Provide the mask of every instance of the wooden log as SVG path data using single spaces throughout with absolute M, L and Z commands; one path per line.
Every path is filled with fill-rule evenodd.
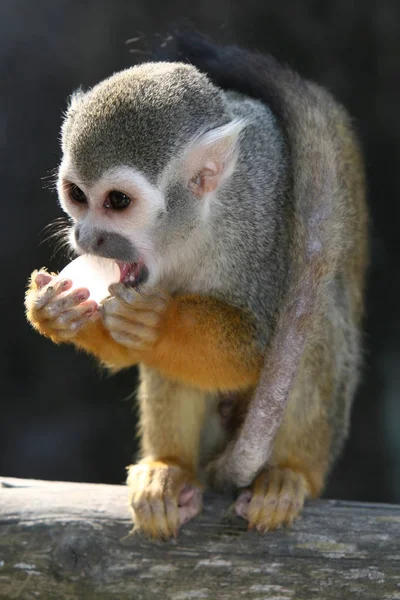
M 329 600 L 333 599 L 400 600 L 400 506 L 324 500 L 309 502 L 301 519 L 289 530 L 281 530 L 263 535 L 246 531 L 246 523 L 228 512 L 229 498 L 215 495 L 207 496 L 203 514 L 182 528 L 177 540 L 155 543 L 138 536 L 128 536 L 131 527 L 126 488 L 118 486 L 20 480 L 3 478 L 0 492 L 0 598 L 60 600 L 90 599 L 175 600 Z

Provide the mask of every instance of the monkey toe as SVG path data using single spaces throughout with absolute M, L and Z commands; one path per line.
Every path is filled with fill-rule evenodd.
M 179 525 L 181 526 L 200 513 L 202 506 L 202 494 L 200 489 L 193 485 L 186 483 L 179 496 L 178 504 L 179 518 Z
M 299 515 L 303 507 L 305 499 L 309 494 L 309 488 L 306 478 L 302 473 L 286 468 L 272 467 L 263 471 L 255 480 L 251 488 L 243 491 L 239 496 L 236 502 L 235 507 L 237 514 L 249 522 L 249 530 L 254 528 L 261 533 L 278 528 L 283 525 L 290 526 Z
M 166 540 L 172 537 L 176 536 L 179 526 L 179 513 L 176 499 L 169 497 L 154 497 L 132 501 L 132 506 L 134 517 L 134 530 L 149 538 L 156 539 Z
M 149 538 L 166 540 L 177 535 L 179 527 L 198 514 L 201 509 L 201 488 L 193 479 L 190 473 L 175 464 L 157 463 L 141 464 L 131 466 L 129 472 L 128 483 L 131 489 L 131 502 L 134 518 L 134 530 L 140 532 Z

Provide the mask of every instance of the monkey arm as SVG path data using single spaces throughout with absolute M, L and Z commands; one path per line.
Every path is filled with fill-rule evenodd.
M 121 284 L 112 285 L 113 296 L 98 312 L 94 302 L 87 299 L 89 294 L 88 289 L 77 290 L 66 295 L 62 293 L 71 286 L 71 282 L 65 287 L 62 281 L 55 281 L 52 275 L 35 271 L 32 275 L 25 299 L 28 320 L 36 330 L 56 343 L 68 342 L 93 354 L 110 369 L 117 370 L 141 363 L 154 368 L 169 378 L 206 390 L 233 390 L 247 388 L 257 383 L 262 362 L 261 353 L 256 340 L 256 330 L 251 318 L 242 311 L 213 298 L 196 295 L 189 295 L 172 298 L 156 291 L 149 290 L 139 293 Z
M 140 357 L 138 353 L 131 350 L 114 341 L 111 337 L 109 332 L 100 318 L 97 321 L 90 323 L 78 333 L 72 341 L 75 346 L 84 350 L 94 355 L 106 366 L 115 371 L 129 367 L 139 363 Z
M 161 323 L 159 337 L 152 349 L 143 359 L 144 364 L 155 368 L 168 377 L 208 390 L 231 390 L 249 388 L 257 383 L 262 363 L 261 353 L 256 338 L 255 327 L 250 317 L 239 309 L 230 306 L 214 298 L 197 295 L 186 295 L 172 299 Z
M 159 323 L 154 341 L 149 341 L 149 336 L 145 331 L 155 331 L 144 324 L 144 315 L 156 310 L 156 305 L 152 298 L 145 298 L 142 307 L 137 307 L 140 300 L 134 292 L 135 301 L 131 307 L 118 307 L 117 320 L 110 320 L 110 311 L 106 308 L 111 305 L 106 303 L 104 323 L 100 320 L 87 326 L 77 337 L 74 343 L 95 355 L 112 368 L 123 368 L 139 362 L 156 369 L 166 377 L 209 391 L 244 389 L 256 385 L 262 364 L 260 348 L 257 343 L 255 327 L 249 315 L 214 298 L 198 295 L 187 295 L 169 299 L 165 310 L 159 317 Z M 140 348 L 135 342 L 129 344 L 129 333 L 134 341 L 141 335 L 143 344 Z M 126 293 L 131 291 L 124 288 L 122 292 L 126 302 Z M 121 338 L 116 330 L 117 325 L 123 333 Z M 113 291 L 118 294 L 117 288 Z
M 262 353 L 257 338 L 257 331 L 252 316 L 215 298 L 198 295 L 185 295 L 172 297 L 159 290 L 144 288 L 139 292 L 122 284 L 113 284 L 110 288 L 113 298 L 105 302 L 102 311 L 104 324 L 110 335 L 110 344 L 114 340 L 120 344 L 124 362 L 127 348 L 132 351 L 131 363 L 138 362 L 155 369 L 168 378 L 208 391 L 245 389 L 257 383 L 262 363 Z M 106 352 L 103 348 L 99 348 L 96 343 L 92 344 L 95 353 Z
M 56 281 L 57 274 L 48 274 L 45 270 L 35 271 L 31 275 L 25 297 L 26 316 L 33 328 L 56 343 L 72 343 L 77 347 L 93 354 L 106 364 L 119 369 L 132 365 L 139 361 L 139 356 L 134 357 L 132 351 L 120 345 L 111 338 L 101 319 L 95 302 L 88 300 L 89 291 L 84 289 L 78 289 L 74 293 L 62 294 L 72 286 L 70 281 L 66 286 L 63 280 Z

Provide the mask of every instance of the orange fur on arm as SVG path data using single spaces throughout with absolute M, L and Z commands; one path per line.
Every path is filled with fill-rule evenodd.
M 143 359 L 143 363 L 158 370 L 166 376 L 209 391 L 245 389 L 257 383 L 262 362 L 261 352 L 256 340 L 255 329 L 250 317 L 240 310 L 213 298 L 197 295 L 185 295 L 173 299 L 162 322 L 158 341 L 147 355 Z
M 89 323 L 69 339 L 62 338 L 55 333 L 52 321 L 44 319 L 35 305 L 37 288 L 32 277 L 26 296 L 27 318 L 35 329 L 56 343 L 72 343 L 77 347 L 95 355 L 101 362 L 114 371 L 134 365 L 140 362 L 156 369 L 166 377 L 209 391 L 246 389 L 257 384 L 262 363 L 262 356 L 256 340 L 255 328 L 251 318 L 239 309 L 230 306 L 214 298 L 197 295 L 181 296 L 171 299 L 158 328 L 158 338 L 150 347 L 134 349 L 125 346 L 114 340 L 100 318 Z
M 79 332 L 73 342 L 76 347 L 81 348 L 97 357 L 102 363 L 113 371 L 117 371 L 137 364 L 140 360 L 139 354 L 133 350 L 125 347 L 112 339 L 109 333 L 100 318 L 96 321 L 91 323 Z

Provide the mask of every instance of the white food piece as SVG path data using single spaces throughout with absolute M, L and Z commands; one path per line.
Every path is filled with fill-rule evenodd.
M 90 298 L 98 303 L 98 304 L 109 295 L 108 286 L 113 283 L 119 282 L 120 278 L 120 270 L 118 265 L 114 260 L 88 255 L 81 255 L 66 266 L 59 274 L 57 279 L 63 278 L 71 279 L 73 283 L 72 288 L 65 293 L 69 293 L 72 289 L 83 288 L 87 288 L 90 292 Z

